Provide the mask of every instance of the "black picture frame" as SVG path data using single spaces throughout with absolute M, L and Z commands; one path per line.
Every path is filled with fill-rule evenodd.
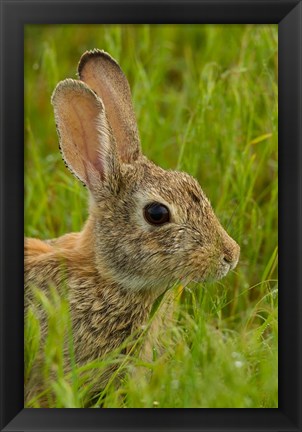
M 152 431 L 172 430 L 231 431 L 301 431 L 301 345 L 301 224 L 301 126 L 302 112 L 301 108 L 302 54 L 301 50 L 302 10 L 301 0 L 210 0 L 114 1 L 79 1 L 75 0 L 55 1 L 1 0 L 1 154 L 0 158 L 1 192 L 1 273 L 1 431 L 50 431 L 54 430 L 93 431 L 143 430 Z M 97 23 L 278 23 L 279 29 L 279 196 L 280 292 L 279 323 L 279 409 L 130 409 L 126 410 L 68 409 L 23 409 L 23 177 L 23 25 L 38 23 Z

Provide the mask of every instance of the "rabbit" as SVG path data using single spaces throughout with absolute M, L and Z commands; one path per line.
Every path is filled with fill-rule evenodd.
M 237 265 L 241 248 L 226 232 L 216 217 L 209 201 L 196 180 L 187 173 L 162 169 L 142 154 L 139 135 L 128 82 L 117 62 L 107 53 L 102 50 L 94 49 L 83 54 L 78 65 L 78 79 L 66 79 L 58 83 L 51 97 L 59 140 L 60 151 L 67 168 L 87 187 L 89 194 L 89 216 L 81 232 L 66 234 L 59 238 L 46 241 L 32 238 L 25 239 L 25 303 L 27 308 L 33 301 L 30 285 L 46 291 L 51 283 L 57 287 L 67 285 L 70 305 L 76 360 L 79 365 L 105 356 L 118 347 L 132 334 L 146 324 L 152 307 L 157 298 L 166 292 L 168 306 L 165 310 L 163 322 L 169 309 L 169 289 L 177 280 L 200 281 L 222 278 Z M 31 395 L 32 390 L 30 382 L 25 394 Z M 161 320 L 150 331 L 156 331 L 161 324 Z M 44 318 L 41 332 L 47 332 Z

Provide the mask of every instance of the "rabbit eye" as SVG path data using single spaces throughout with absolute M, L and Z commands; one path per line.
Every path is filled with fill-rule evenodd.
M 155 202 L 154 203 L 148 204 L 144 209 L 144 216 L 147 222 L 153 225 L 161 225 L 166 223 L 170 221 L 170 215 L 169 210 L 165 205 Z

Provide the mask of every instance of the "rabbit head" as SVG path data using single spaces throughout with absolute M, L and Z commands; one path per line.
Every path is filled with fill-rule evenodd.
M 238 262 L 240 248 L 222 227 L 214 213 L 210 203 L 195 179 L 186 173 L 161 169 L 142 155 L 135 116 L 132 105 L 129 84 L 118 64 L 106 52 L 95 50 L 84 53 L 78 68 L 79 80 L 67 79 L 58 84 L 53 94 L 52 99 L 62 155 L 68 167 L 87 187 L 90 193 L 90 218 L 93 224 L 93 237 L 91 241 L 94 250 L 95 266 L 126 289 L 138 290 L 143 289 L 165 287 L 179 279 L 202 281 L 211 278 L 217 279 L 226 275 Z

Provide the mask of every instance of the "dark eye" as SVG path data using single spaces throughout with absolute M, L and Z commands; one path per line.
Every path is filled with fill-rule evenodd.
M 165 205 L 155 202 L 154 203 L 148 204 L 144 209 L 144 216 L 147 222 L 153 225 L 161 225 L 166 223 L 170 221 L 170 215 L 169 210 Z

